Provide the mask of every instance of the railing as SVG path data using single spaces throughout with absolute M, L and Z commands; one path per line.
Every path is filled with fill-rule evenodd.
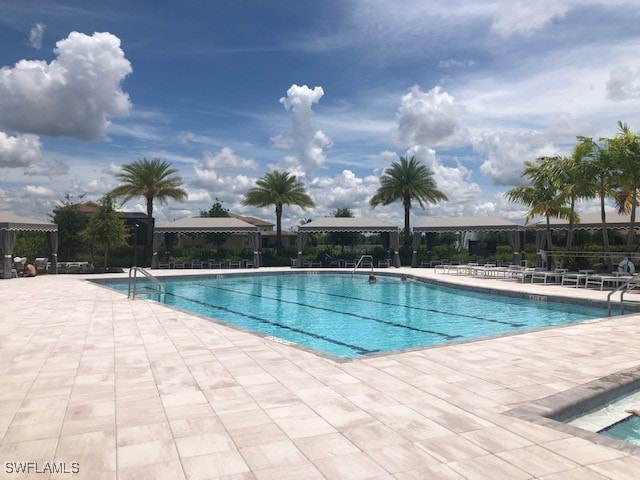
M 624 314 L 624 310 L 625 304 L 628 305 L 636 304 L 640 303 L 640 302 L 629 302 L 625 303 L 624 298 L 624 294 L 629 291 L 634 289 L 640 287 L 640 274 L 638 275 L 634 275 L 626 282 L 622 284 L 607 295 L 608 316 L 611 316 L 612 306 L 612 296 L 617 293 L 620 293 L 619 301 L 621 314 Z
M 130 268 L 129 273 L 128 298 L 133 300 L 137 294 L 158 294 L 158 302 L 166 300 L 166 290 L 164 285 L 144 268 L 135 266 Z M 151 283 L 155 288 L 144 287 L 140 288 L 137 285 L 137 276 L 138 272 L 142 273 Z
M 362 264 L 364 259 L 369 259 L 370 263 L 371 271 L 373 274 L 373 257 L 370 255 L 362 255 L 354 267 L 353 272 L 352 270 L 352 275 L 354 275 L 359 266 Z

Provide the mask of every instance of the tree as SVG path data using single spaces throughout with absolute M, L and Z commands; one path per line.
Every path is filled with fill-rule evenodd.
M 630 214 L 629 232 L 627 238 L 627 251 L 631 251 L 633 247 L 637 207 L 640 203 L 640 135 L 634 134 L 626 124 L 618 121 L 619 131 L 612 139 L 606 139 L 608 153 L 607 157 L 613 160 L 618 171 L 617 188 L 615 200 L 619 213 Z
M 278 254 L 281 255 L 282 251 L 281 225 L 282 217 L 283 205 L 296 205 L 302 208 L 313 207 L 316 205 L 307 193 L 303 184 L 297 180 L 297 177 L 287 172 L 282 172 L 275 170 L 266 174 L 256 181 L 256 186 L 247 192 L 243 201 L 243 205 L 262 207 L 271 205 L 275 205 L 276 220 L 276 243 Z
M 413 156 L 410 158 L 400 157 L 399 161 L 392 163 L 391 167 L 385 170 L 380 178 L 380 186 L 375 194 L 370 200 L 370 205 L 374 208 L 379 205 L 388 205 L 398 200 L 402 201 L 404 209 L 404 225 L 405 245 L 411 244 L 410 216 L 411 203 L 413 199 L 417 200 L 421 208 L 425 208 L 425 204 L 448 200 L 447 196 L 438 189 L 431 170 Z
M 356 232 L 330 232 L 327 236 L 328 242 L 334 244 L 341 246 L 341 252 L 344 253 L 344 247 L 347 246 L 352 247 L 357 244 L 360 238 L 360 234 Z M 333 217 L 353 218 L 353 214 L 349 208 L 336 208 L 332 213 Z
M 81 233 L 82 238 L 84 238 L 91 247 L 93 252 L 94 249 L 104 249 L 104 267 L 106 271 L 108 267 L 108 253 L 110 248 L 116 248 L 128 245 L 127 239 L 128 233 L 124 223 L 120 218 L 118 213 L 114 208 L 112 198 L 108 194 L 100 199 L 100 206 L 91 216 L 87 225 Z
M 551 238 L 550 217 L 569 219 L 571 215 L 571 209 L 565 206 L 566 198 L 563 194 L 558 182 L 556 165 L 557 157 L 540 157 L 534 162 L 526 161 L 524 171 L 521 176 L 527 179 L 531 185 L 516 187 L 504 193 L 509 201 L 519 203 L 530 208 L 526 216 L 526 222 L 537 216 L 544 216 L 546 220 L 547 242 L 547 248 L 551 247 L 552 242 Z
M 122 165 L 120 173 L 116 174 L 116 178 L 122 183 L 109 193 L 112 198 L 123 197 L 123 204 L 135 197 L 143 197 L 146 202 L 147 218 L 147 240 L 146 251 L 148 257 L 152 249 L 153 233 L 153 202 L 156 198 L 160 203 L 165 204 L 169 198 L 177 200 L 182 200 L 187 197 L 187 193 L 182 187 L 182 178 L 177 173 L 177 169 L 171 168 L 171 164 L 158 158 L 151 160 L 144 158 L 133 163 Z
M 80 204 L 73 201 L 74 195 L 67 193 L 54 209 L 54 213 L 51 217 L 52 221 L 58 225 L 58 250 L 61 258 L 68 260 L 74 260 L 78 254 L 84 251 L 84 244 L 80 232 L 85 228 L 87 221 L 80 213 L 78 209 Z M 77 198 L 82 201 L 84 194 L 80 194 Z
M 221 202 L 216 198 L 216 201 L 208 211 L 201 210 L 199 216 L 202 217 L 225 217 L 223 218 L 229 217 L 229 211 L 223 207 Z M 205 234 L 205 238 L 215 244 L 218 251 L 221 251 L 223 246 L 231 236 L 231 233 L 209 233 Z

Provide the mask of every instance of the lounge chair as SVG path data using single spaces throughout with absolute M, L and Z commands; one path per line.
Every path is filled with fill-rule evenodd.
M 590 275 L 586 280 L 586 288 L 592 285 L 598 286 L 600 291 L 604 290 L 604 286 L 611 286 L 612 288 L 616 288 L 630 280 L 634 276 L 626 274 L 621 275 Z
M 213 268 L 217 268 L 218 269 L 223 268 L 223 261 L 214 259 L 209 259 L 208 262 L 208 268 L 213 269 Z
M 550 280 L 553 283 L 561 283 L 562 275 L 568 271 L 565 269 L 556 269 L 552 271 L 536 271 L 532 273 L 531 278 L 531 283 L 535 283 L 535 279 L 542 280 L 542 283 L 547 284 Z
M 43 273 L 47 271 L 48 258 L 44 257 L 39 257 L 34 259 L 34 267 L 36 268 L 36 272 L 39 273 Z

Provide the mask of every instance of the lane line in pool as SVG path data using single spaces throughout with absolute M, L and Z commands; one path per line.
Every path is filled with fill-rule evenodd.
M 242 283 L 252 285 L 268 286 L 283 290 L 299 291 L 347 299 L 363 301 L 363 302 L 374 303 L 389 306 L 399 307 L 412 310 L 424 311 L 428 312 L 473 319 L 510 326 L 516 328 L 525 327 L 526 324 L 498 320 L 477 316 L 426 308 L 393 303 L 384 301 L 367 299 L 359 297 L 338 294 L 312 290 L 305 288 L 284 287 L 284 286 L 268 283 L 264 283 L 252 282 L 244 280 L 241 280 L 237 283 Z
M 198 283 L 193 283 L 193 285 L 197 285 L 206 288 L 214 289 L 260 298 L 264 298 L 290 304 L 306 307 L 312 309 L 320 310 L 343 315 L 393 326 L 404 329 L 440 336 L 450 340 L 458 339 L 463 337 L 459 335 L 452 335 L 436 331 L 414 327 L 407 325 L 352 313 L 317 306 L 273 297 L 268 297 L 264 295 L 259 295 L 218 286 Z
M 350 344 L 314 333 L 303 330 L 263 318 L 234 310 L 227 307 L 220 306 L 199 300 L 186 297 L 169 292 L 165 294 L 170 296 L 191 302 L 197 303 L 208 307 L 221 310 L 240 316 L 254 320 L 260 323 L 272 325 L 288 330 L 305 335 L 331 343 L 352 349 L 360 354 L 367 354 L 376 353 L 380 350 L 373 350 Z

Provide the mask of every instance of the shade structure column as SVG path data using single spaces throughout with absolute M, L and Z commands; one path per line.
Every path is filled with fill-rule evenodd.
M 412 241 L 412 256 L 411 267 L 415 269 L 418 265 L 418 252 L 422 237 L 422 232 L 415 232 L 414 230 Z
M 302 268 L 302 257 L 303 249 L 307 243 L 308 235 L 306 232 L 298 232 L 296 240 L 297 254 L 297 259 L 296 264 L 297 268 Z
M 10 279 L 12 275 L 12 257 L 16 239 L 16 232 L 13 230 L 4 230 L 0 230 L 0 245 L 2 249 L 4 257 L 3 258 L 3 277 L 6 279 Z
M 254 268 L 258 268 L 260 265 L 260 232 L 253 232 L 249 234 L 249 245 L 253 252 L 253 262 Z
M 542 257 L 539 250 L 542 250 L 546 242 L 546 235 L 544 231 L 540 230 L 536 230 L 535 242 L 536 258 L 536 267 L 542 267 Z
M 520 240 L 521 240 L 521 236 L 519 231 L 508 231 L 507 234 L 508 241 L 513 250 L 514 254 L 514 258 L 513 263 L 518 266 L 519 260 L 521 247 Z
M 58 274 L 58 264 L 57 260 L 58 254 L 58 231 L 52 231 L 47 233 L 47 240 L 50 252 L 51 252 L 51 262 L 50 273 Z
M 393 266 L 397 268 L 401 266 L 399 254 L 399 246 L 400 242 L 399 237 L 399 231 L 390 232 L 389 236 L 390 248 L 394 251 L 393 258 Z
M 159 261 L 158 252 L 160 247 L 164 242 L 164 233 L 160 232 L 154 232 L 153 235 L 153 246 L 152 244 L 153 252 L 151 266 L 152 269 L 156 269 L 159 268 Z

